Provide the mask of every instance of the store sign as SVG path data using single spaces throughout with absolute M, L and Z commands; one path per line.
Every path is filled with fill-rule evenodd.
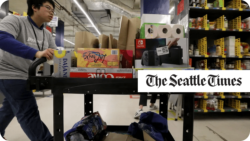
M 50 20 L 52 21 L 48 23 L 48 26 L 53 27 L 57 27 L 58 25 L 58 17 L 56 16 L 54 16 L 52 20 Z
M 194 70 L 174 70 L 176 71 L 170 70 L 138 70 L 138 92 L 250 92 L 249 86 L 250 82 L 250 71 L 246 70 L 242 71 L 234 70 L 221 71 L 211 70 L 204 71 Z

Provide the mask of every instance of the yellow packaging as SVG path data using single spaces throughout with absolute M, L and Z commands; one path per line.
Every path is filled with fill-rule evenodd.
M 120 53 L 119 49 L 104 49 L 86 48 L 78 48 L 77 53 L 77 67 L 86 68 L 119 68 Z

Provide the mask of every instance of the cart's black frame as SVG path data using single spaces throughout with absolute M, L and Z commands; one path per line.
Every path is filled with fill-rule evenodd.
M 36 90 L 51 89 L 52 91 L 53 97 L 54 135 L 54 141 L 63 141 L 64 127 L 64 109 L 63 111 L 64 103 L 64 93 L 84 94 L 84 98 L 85 106 L 84 105 L 85 116 L 91 114 L 93 111 L 93 105 L 94 103 L 93 98 L 93 94 L 120 95 L 138 95 L 138 87 L 137 89 L 138 79 L 101 79 L 79 78 L 59 78 L 48 76 L 36 76 L 36 67 L 42 63 L 46 62 L 46 58 L 41 58 L 32 64 L 29 69 L 28 88 L 29 90 L 36 89 Z M 192 93 L 183 93 L 184 99 L 184 108 L 183 137 L 183 141 L 193 141 L 193 134 L 194 94 Z M 168 109 L 168 93 L 160 93 L 160 97 L 159 114 L 167 119 Z M 106 131 L 115 132 L 125 132 L 128 130 L 128 126 L 121 126 L 109 125 Z M 167 135 L 163 135 L 166 141 L 174 141 L 174 140 L 170 132 Z

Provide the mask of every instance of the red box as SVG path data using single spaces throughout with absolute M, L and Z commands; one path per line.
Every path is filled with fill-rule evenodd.
M 70 75 L 71 78 L 133 78 L 133 69 L 129 69 L 115 68 L 71 68 Z
M 121 68 L 132 68 L 133 64 L 133 50 L 120 50 L 120 54 L 121 58 L 120 57 Z

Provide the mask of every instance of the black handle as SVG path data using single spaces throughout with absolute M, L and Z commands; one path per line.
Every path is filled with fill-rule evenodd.
M 28 72 L 30 78 L 31 75 L 32 76 L 36 76 L 36 70 L 37 66 L 38 66 L 43 63 L 47 61 L 48 60 L 44 57 L 39 59 L 38 60 L 33 62 L 29 68 L 29 74 Z

